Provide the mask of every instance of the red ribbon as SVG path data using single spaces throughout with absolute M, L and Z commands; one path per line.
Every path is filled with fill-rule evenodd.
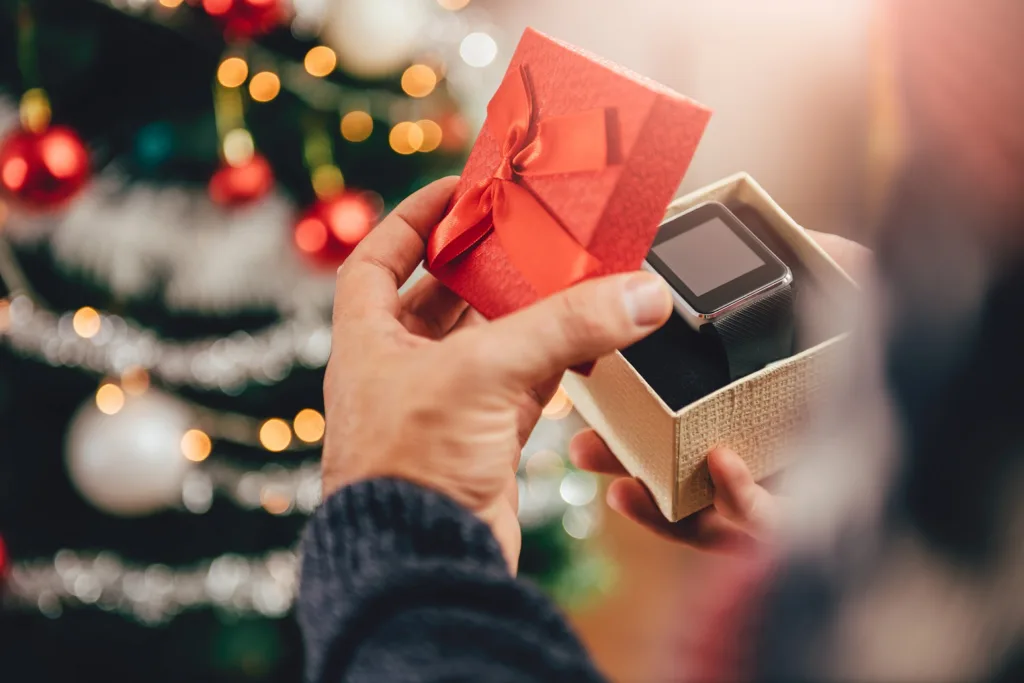
M 505 131 L 502 159 L 492 176 L 473 186 L 458 199 L 448 214 L 433 231 L 427 245 L 427 267 L 443 267 L 483 241 L 493 230 L 509 260 L 541 296 L 546 296 L 577 282 L 600 267 L 600 263 L 569 233 L 530 190 L 521 184 L 522 179 L 557 174 L 601 171 L 608 166 L 606 114 L 604 109 L 547 118 L 534 123 L 533 103 L 524 71 L 521 66 L 518 73 L 506 78 L 488 106 L 488 125 L 495 131 Z

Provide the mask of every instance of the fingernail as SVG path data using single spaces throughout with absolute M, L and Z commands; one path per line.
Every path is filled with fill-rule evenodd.
M 671 304 L 664 285 L 658 276 L 646 274 L 638 274 L 631 277 L 625 284 L 624 296 L 626 308 L 634 323 L 639 326 L 648 326 L 661 322 Z

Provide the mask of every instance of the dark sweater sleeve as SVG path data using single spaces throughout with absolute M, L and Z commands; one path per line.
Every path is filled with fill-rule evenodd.
M 602 681 L 576 637 L 548 599 L 533 587 L 512 577 L 489 527 L 448 498 L 405 481 L 382 479 L 357 483 L 331 495 L 312 518 L 305 532 L 298 614 L 305 642 L 307 680 L 319 683 L 435 681 Z

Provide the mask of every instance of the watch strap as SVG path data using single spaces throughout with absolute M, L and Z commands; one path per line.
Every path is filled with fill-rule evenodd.
M 769 364 L 791 355 L 794 341 L 793 288 L 787 285 L 771 291 L 740 308 L 721 315 L 702 327 L 701 331 L 717 338 L 722 346 L 728 365 L 730 381 L 734 381 L 759 370 Z

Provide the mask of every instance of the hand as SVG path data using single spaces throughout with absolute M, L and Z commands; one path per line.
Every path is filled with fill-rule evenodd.
M 746 551 L 759 542 L 770 540 L 779 524 L 782 503 L 754 481 L 744 461 L 734 452 L 726 448 L 713 449 L 708 456 L 708 465 L 715 492 L 712 506 L 675 523 L 669 522 L 661 513 L 644 485 L 631 477 L 593 430 L 586 430 L 575 436 L 570 445 L 570 458 L 580 469 L 617 476 L 607 490 L 607 502 L 612 509 L 663 536 L 711 552 L 738 553 Z M 807 231 L 851 277 L 858 281 L 870 277 L 873 261 L 873 253 L 863 246 L 835 235 Z
M 672 309 L 671 295 L 658 277 L 639 272 L 591 280 L 496 321 L 487 322 L 435 279 L 427 275 L 401 296 L 398 290 L 421 261 L 429 231 L 440 219 L 456 182 L 451 178 L 436 182 L 408 198 L 362 241 L 339 271 L 335 297 L 332 348 L 324 383 L 326 423 L 322 466 L 324 497 L 341 487 L 360 480 L 381 477 L 404 478 L 451 497 L 491 526 L 513 573 L 517 565 L 521 539 L 515 473 L 522 448 L 567 367 L 592 360 L 641 339 L 666 321 Z

